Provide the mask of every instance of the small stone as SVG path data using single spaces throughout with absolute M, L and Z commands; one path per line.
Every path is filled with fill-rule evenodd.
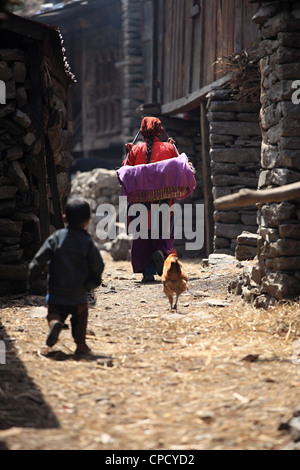
M 21 83 L 19 82 L 24 83 L 26 79 L 26 67 L 24 63 L 22 62 L 15 62 L 12 69 L 13 73 L 13 77 L 15 81 Z
M 20 110 L 16 110 L 14 117 L 14 121 L 24 128 L 26 128 L 30 126 L 31 124 L 31 120 L 28 115 Z
M 231 304 L 221 301 L 223 300 L 215 299 L 206 299 L 208 300 L 204 300 L 198 303 L 198 305 L 213 307 L 225 307 L 230 305 Z

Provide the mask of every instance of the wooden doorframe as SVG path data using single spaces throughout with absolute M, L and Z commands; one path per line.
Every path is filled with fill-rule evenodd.
M 209 125 L 207 117 L 206 108 L 207 102 L 205 100 L 200 102 L 200 122 L 201 136 L 202 158 L 202 168 L 203 186 L 204 200 L 205 222 L 205 232 L 206 246 L 207 258 L 213 251 L 214 227 L 214 221 L 213 217 L 214 209 L 212 189 L 211 173 L 210 166 L 210 155 L 209 132 Z

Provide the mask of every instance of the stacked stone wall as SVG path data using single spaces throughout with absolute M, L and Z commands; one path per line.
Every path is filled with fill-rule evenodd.
M 209 124 L 210 140 L 211 174 L 213 186 L 213 196 L 214 200 L 220 197 L 234 193 L 243 188 L 257 189 L 260 165 L 261 132 L 259 122 L 259 103 L 251 103 L 237 101 L 232 98 L 230 91 L 223 89 L 213 90 L 209 95 L 207 107 Z M 215 226 L 214 243 L 214 253 L 221 253 L 236 255 L 238 259 L 252 259 L 256 254 L 256 244 L 255 235 L 257 231 L 257 211 L 255 206 L 230 210 L 214 211 Z M 243 237 L 239 238 L 242 233 Z

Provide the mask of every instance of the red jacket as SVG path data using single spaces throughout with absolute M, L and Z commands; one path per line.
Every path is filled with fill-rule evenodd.
M 156 137 L 153 142 L 151 158 L 150 163 L 152 163 L 172 158 L 177 157 L 177 154 L 172 144 L 167 142 L 162 142 Z M 130 152 L 129 157 L 127 161 L 127 165 L 134 166 L 140 164 L 147 164 L 146 157 L 146 143 L 140 143 L 133 146 Z

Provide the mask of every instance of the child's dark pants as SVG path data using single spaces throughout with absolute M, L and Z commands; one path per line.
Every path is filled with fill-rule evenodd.
M 49 324 L 53 321 L 59 321 L 62 323 L 64 323 L 69 314 L 71 315 L 71 319 L 72 335 L 76 344 L 81 344 L 85 343 L 88 317 L 88 305 L 89 304 L 85 303 L 80 305 L 75 305 L 69 306 L 48 304 L 48 312 L 47 319 Z

